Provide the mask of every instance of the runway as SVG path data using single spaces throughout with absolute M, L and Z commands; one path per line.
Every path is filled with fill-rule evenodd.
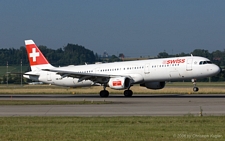
M 140 95 L 142 94 L 137 94 L 132 97 L 128 98 L 117 94 L 111 95 L 107 98 L 102 98 L 95 94 L 78 94 L 74 95 L 0 95 L 0 100 L 54 100 L 77 101 L 85 100 L 88 101 L 111 101 L 112 104 L 73 105 L 25 105 L 19 106 L 15 105 L 9 106 L 0 106 L 0 116 L 178 116 L 191 115 L 198 116 L 202 109 L 203 116 L 211 116 L 209 115 L 218 116 L 225 115 L 225 94 L 197 95 L 187 95 L 167 94 L 161 95 L 157 94 L 155 95 L 149 94 Z

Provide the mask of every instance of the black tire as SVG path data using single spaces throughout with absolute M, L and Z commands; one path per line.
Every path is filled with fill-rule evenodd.
M 109 92 L 107 90 L 103 90 L 101 91 L 100 92 L 100 97 L 108 97 L 109 96 Z
M 197 87 L 193 87 L 193 91 L 196 92 L 200 91 L 199 90 L 199 88 Z
M 127 97 L 132 97 L 133 93 L 132 90 L 125 90 L 124 92 L 124 96 Z

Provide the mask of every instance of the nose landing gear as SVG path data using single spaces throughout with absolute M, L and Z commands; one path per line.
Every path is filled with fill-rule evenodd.
M 193 89 L 194 92 L 198 92 L 199 89 L 196 85 L 196 79 L 192 79 L 192 82 L 194 86 Z

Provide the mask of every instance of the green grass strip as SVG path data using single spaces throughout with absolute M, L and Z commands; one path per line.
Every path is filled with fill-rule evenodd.
M 82 140 L 89 141 L 96 140 L 125 141 L 135 141 L 139 140 L 143 141 L 148 140 L 171 140 L 175 141 L 190 140 L 225 140 L 225 117 L 216 117 L 212 116 L 206 117 L 202 117 L 184 116 L 182 117 L 0 117 L 0 140 L 15 140 L 19 141 L 30 140 L 34 141 L 45 140 L 64 141 L 71 140 L 75 140 L 77 141 Z

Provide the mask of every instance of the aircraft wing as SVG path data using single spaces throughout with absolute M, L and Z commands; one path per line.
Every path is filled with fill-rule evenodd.
M 55 72 L 60 75 L 61 75 L 63 79 L 65 77 L 69 77 L 78 78 L 79 80 L 79 82 L 85 80 L 90 80 L 94 82 L 103 83 L 107 82 L 110 79 L 108 78 L 119 77 L 127 77 L 131 79 L 133 79 L 129 76 L 123 75 L 110 75 L 106 74 L 90 73 L 84 73 L 64 70 L 56 69 L 43 69 L 44 71 L 48 71 Z

